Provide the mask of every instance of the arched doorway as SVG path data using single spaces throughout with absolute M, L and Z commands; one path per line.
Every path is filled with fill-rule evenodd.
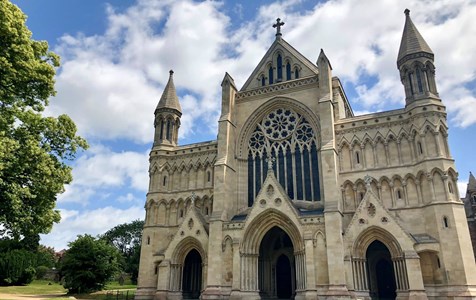
M 369 245 L 366 253 L 368 272 L 368 278 L 370 290 L 370 295 L 372 299 L 387 300 L 392 300 L 396 298 L 396 284 L 393 265 L 390 252 L 386 246 L 381 241 L 376 240 Z
M 183 268 L 182 279 L 182 283 L 183 299 L 199 299 L 202 286 L 202 259 L 198 251 L 193 248 L 187 255 L 184 262 Z
M 263 238 L 260 244 L 259 253 L 258 267 L 259 283 L 258 287 L 262 298 L 269 298 L 288 299 L 292 298 L 295 293 L 295 285 L 294 248 L 289 235 L 280 228 L 275 226 L 268 231 Z

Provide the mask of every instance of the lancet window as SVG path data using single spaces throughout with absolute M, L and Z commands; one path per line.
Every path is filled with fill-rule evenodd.
M 268 160 L 273 160 L 273 171 L 276 177 L 291 199 L 297 200 L 318 201 L 320 197 L 319 174 L 316 136 L 312 127 L 304 117 L 290 109 L 284 108 L 278 108 L 267 115 L 258 123 L 248 142 L 248 206 L 252 205 L 256 196 L 260 189 L 268 171 Z

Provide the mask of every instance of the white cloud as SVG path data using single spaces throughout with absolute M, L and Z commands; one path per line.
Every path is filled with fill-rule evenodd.
M 69 202 L 80 203 L 86 206 L 92 197 L 101 198 L 107 198 L 109 195 L 104 192 L 111 188 L 126 188 L 145 193 L 148 188 L 148 151 L 142 153 L 130 151 L 118 152 L 114 152 L 103 146 L 99 145 L 95 145 L 74 162 L 73 169 L 73 181 L 71 185 L 66 186 L 65 193 L 58 196 L 58 203 L 65 203 Z M 98 196 L 99 190 L 101 192 Z
M 379 1 L 363 0 L 331 1 L 318 4 L 309 11 L 296 11 L 299 0 L 280 1 L 259 7 L 256 19 L 246 21 L 235 31 L 230 30 L 231 19 L 224 13 L 224 5 L 218 2 L 168 1 L 142 0 L 123 12 L 116 12 L 111 5 L 107 8 L 108 26 L 105 34 L 90 36 L 64 36 L 57 49 L 65 62 L 57 78 L 58 95 L 50 108 L 55 114 L 65 112 L 71 115 L 84 135 L 101 139 L 125 138 L 140 143 L 149 142 L 153 136 L 153 112 L 167 79 L 169 69 L 175 69 L 175 84 L 182 91 L 183 123 L 180 133 L 181 137 L 191 134 L 197 119 L 201 118 L 215 131 L 220 107 L 220 82 L 226 70 L 232 75 L 239 87 L 244 82 L 272 42 L 274 31 L 270 26 L 278 15 L 287 23 L 283 29 L 284 38 L 312 61 L 316 60 L 320 47 L 325 50 L 334 68 L 334 74 L 355 87 L 359 97 L 350 101 L 361 105 L 362 109 L 368 111 L 382 110 L 389 105 L 403 106 L 404 93 L 396 66 L 396 59 L 404 22 L 403 8 L 411 7 L 413 20 L 436 54 L 437 78 L 440 93 L 450 113 L 450 120 L 458 126 L 466 127 L 476 123 L 476 96 L 474 91 L 464 85 L 476 80 L 476 60 L 470 59 L 476 46 L 476 25 L 473 21 L 476 10 L 474 2 L 467 0 L 422 2 L 414 0 L 398 1 L 387 0 Z
M 60 210 L 61 216 L 62 218 L 60 223 L 54 225 L 51 233 L 45 235 L 41 235 L 41 244 L 53 247 L 58 251 L 67 248 L 67 244 L 72 241 L 74 241 L 79 234 L 89 234 L 95 236 L 103 233 L 117 225 L 130 222 L 137 219 L 144 219 L 145 213 L 143 207 L 135 206 L 125 209 L 120 209 L 109 206 L 93 210 L 84 211 L 80 212 L 75 210 Z
M 465 198 L 466 196 L 468 182 L 467 178 L 466 180 L 458 180 L 457 184 L 458 186 L 459 194 L 460 198 Z

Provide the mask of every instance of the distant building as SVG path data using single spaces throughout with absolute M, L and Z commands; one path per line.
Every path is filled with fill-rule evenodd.
M 147 197 L 137 299 L 269 299 L 273 298 L 316 299 L 475 299 L 476 270 L 463 204 L 458 196 L 457 175 L 448 145 L 446 109 L 438 94 L 435 78 L 434 55 L 405 10 L 406 19 L 397 62 L 406 101 L 405 108 L 360 116 L 354 115 L 339 78 L 333 76 L 331 64 L 322 49 L 315 65 L 282 38 L 280 19 L 274 26 L 277 30 L 275 40 L 242 88 L 238 90 L 232 78 L 227 72 L 222 82 L 222 112 L 219 121 L 217 140 L 182 146 L 177 145 L 182 110 L 175 90 L 172 72 L 155 112 L 155 135 L 150 157 L 150 183 Z
M 470 174 L 465 198 L 461 199 L 464 203 L 468 224 L 473 250 L 474 255 L 476 260 L 476 180 L 473 174 L 470 171 Z

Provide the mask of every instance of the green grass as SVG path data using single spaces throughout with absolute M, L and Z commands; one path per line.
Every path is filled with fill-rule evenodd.
M 0 293 L 13 294 L 26 294 L 30 295 L 43 294 L 66 294 L 67 290 L 63 288 L 63 286 L 57 283 L 51 281 L 45 280 L 34 280 L 31 284 L 24 286 L 12 286 L 0 287 Z M 51 283 L 51 285 L 48 284 Z
M 136 289 L 137 287 L 138 286 L 133 284 L 129 281 L 126 281 L 122 286 L 116 281 L 114 282 L 108 282 L 105 287 L 104 290 L 112 290 L 131 289 Z
M 108 300 L 115 300 L 117 290 L 128 290 L 130 300 L 137 287 L 129 282 L 121 286 L 118 282 L 111 282 L 107 283 L 105 288 L 103 291 L 87 294 L 79 294 L 67 295 L 67 290 L 63 288 L 63 286 L 58 283 L 46 280 L 34 280 L 32 283 L 26 286 L 14 286 L 0 287 L 0 299 L 2 294 L 12 294 L 35 295 L 39 295 L 56 294 L 63 297 L 53 297 L 57 300 L 62 300 L 69 299 L 69 295 L 79 299 Z M 113 296 L 106 297 L 108 292 L 113 294 Z M 126 292 L 124 291 L 124 298 Z

